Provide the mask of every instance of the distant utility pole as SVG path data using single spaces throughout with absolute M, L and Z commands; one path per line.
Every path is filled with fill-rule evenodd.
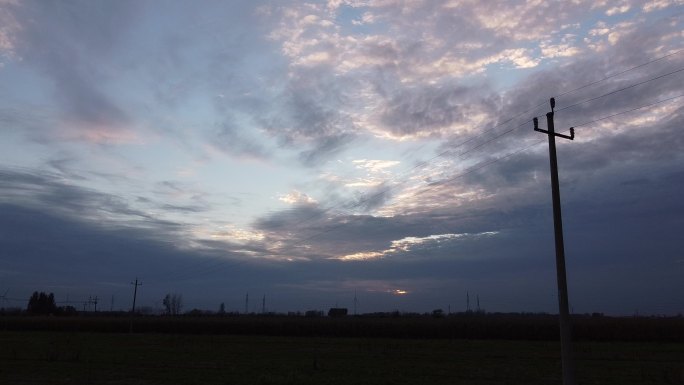
M 97 312 L 97 309 L 98 297 L 96 296 L 92 298 L 91 301 L 94 305 L 94 311 Z
M 138 283 L 138 278 L 136 277 L 135 281 L 130 283 L 133 285 L 134 285 L 134 290 L 133 303 L 131 313 L 135 313 L 135 309 L 137 296 L 137 288 L 142 285 L 142 282 Z
M 110 308 L 110 312 L 113 312 L 114 302 L 114 295 L 112 295 L 111 298 Z
M 0 301 L 1 299 L 3 304 L 2 306 L 3 310 L 6 306 L 7 298 L 7 296 L 9 289 L 7 289 L 4 294 L 0 296 Z
M 245 299 L 245 314 L 248 314 L 249 306 L 249 295 L 247 291 Z
M 358 304 L 357 293 L 355 289 L 354 302 L 354 315 L 357 315 L 357 306 Z
M 471 311 L 470 310 L 469 294 L 468 290 L 467 292 L 467 296 L 466 300 L 467 304 L 467 312 Z
M 266 301 L 266 297 L 264 293 L 262 301 L 262 314 L 265 314 L 266 312 L 266 305 L 265 307 Z
M 479 295 L 478 293 L 476 297 L 477 301 L 477 312 L 480 312 L 480 306 Z
M 557 159 L 555 141 L 556 136 L 574 141 L 574 128 L 570 128 L 570 136 L 556 133 L 554 127 L 554 118 L 555 98 L 550 98 L 551 112 L 546 113 L 547 123 L 547 130 L 539 129 L 537 117 L 533 118 L 534 130 L 548 135 L 553 211 L 556 259 L 557 282 L 558 290 L 560 331 L 563 380 L 564 385 L 575 385 L 574 364 L 572 357 L 571 322 L 568 307 L 568 297 L 563 236 L 561 209 Z

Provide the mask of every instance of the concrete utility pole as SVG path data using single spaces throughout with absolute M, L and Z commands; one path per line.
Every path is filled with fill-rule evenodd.
M 555 141 L 556 136 L 574 141 L 574 128 L 570 128 L 570 136 L 556 133 L 554 126 L 554 116 L 555 98 L 550 98 L 551 112 L 546 113 L 547 121 L 547 130 L 538 129 L 538 118 L 533 118 L 534 130 L 548 135 L 550 166 L 552 194 L 554 227 L 557 278 L 559 309 L 559 315 L 563 380 L 563 385 L 575 385 L 575 371 L 572 355 L 571 322 L 569 314 L 568 297 L 563 236 L 561 209 L 557 159 Z
M 138 283 L 138 279 L 136 276 L 135 282 L 131 282 L 132 285 L 134 285 L 134 290 L 133 303 L 131 313 L 135 313 L 135 309 L 137 296 L 137 288 L 142 285 L 142 282 Z

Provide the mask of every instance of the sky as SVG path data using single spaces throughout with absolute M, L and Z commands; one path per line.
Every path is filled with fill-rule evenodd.
M 185 309 L 244 311 L 247 292 L 249 312 L 265 310 L 279 312 L 346 307 L 360 312 L 466 310 L 468 306 L 494 312 L 558 312 L 547 135 L 533 131 L 533 117 L 546 129 L 550 97 L 555 97 L 555 127 L 561 133 L 575 126 L 575 140 L 557 139 L 570 309 L 576 313 L 602 312 L 616 315 L 681 313 L 684 309 L 684 255 L 682 251 L 684 167 L 684 0 L 526 1 L 426 0 L 234 1 L 0 1 L 0 287 L 1 307 L 24 306 L 33 291 L 54 292 L 58 302 L 79 305 L 89 297 L 98 297 L 100 309 L 131 309 L 134 279 L 139 279 L 137 305 L 158 310 L 166 293 L 182 294 Z

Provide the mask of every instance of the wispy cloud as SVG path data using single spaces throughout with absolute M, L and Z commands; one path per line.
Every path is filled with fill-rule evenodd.
M 439 234 L 422 237 L 407 237 L 397 240 L 392 241 L 389 248 L 380 251 L 360 252 L 332 258 L 344 261 L 361 260 L 381 258 L 404 252 L 410 252 L 416 249 L 425 249 L 439 247 L 441 243 L 464 238 L 472 238 L 486 236 L 492 236 L 498 234 L 495 232 L 482 232 L 484 233 L 472 234 L 467 233 L 457 234 Z
M 308 205 L 315 204 L 318 202 L 308 195 L 299 191 L 295 190 L 287 194 L 279 196 L 277 199 L 288 204 L 295 205 Z

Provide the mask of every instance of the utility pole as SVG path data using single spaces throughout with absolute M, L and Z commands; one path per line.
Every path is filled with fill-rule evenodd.
M 470 306 L 469 297 L 469 293 L 467 290 L 467 300 L 466 298 L 467 302 L 466 300 L 467 304 L 467 310 L 465 311 L 470 312 Z
M 135 310 L 137 295 L 137 288 L 142 285 L 142 282 L 138 283 L 138 279 L 136 276 L 135 282 L 131 282 L 132 285 L 134 285 L 134 290 L 133 303 L 131 313 L 135 314 Z
M 480 310 L 480 306 L 479 295 L 478 293 L 476 297 L 477 301 L 477 311 L 479 314 Z
M 354 314 L 356 317 L 357 313 L 357 309 L 358 301 L 357 296 L 357 292 L 355 289 L 354 302 Z
M 266 301 L 266 297 L 264 293 L 262 301 L 262 314 L 265 314 L 266 312 L 266 306 L 265 308 Z
M 98 298 L 96 295 L 95 297 L 91 299 L 91 300 L 94 305 L 94 312 L 97 312 L 97 308 Z
M 4 294 L 0 296 L 0 301 L 1 299 L 3 304 L 2 306 L 3 310 L 6 306 L 7 296 L 9 289 L 7 289 Z
M 554 116 L 555 98 L 550 98 L 551 112 L 546 113 L 547 123 L 547 130 L 538 129 L 538 118 L 533 118 L 534 130 L 548 135 L 552 196 L 555 243 L 557 280 L 559 307 L 559 315 L 563 380 L 563 385 L 575 385 L 574 364 L 572 356 L 571 323 L 568 307 L 568 297 L 563 236 L 561 209 L 557 159 L 555 141 L 556 136 L 574 141 L 574 128 L 570 128 L 570 135 L 564 135 L 555 132 L 554 123 Z
M 247 291 L 245 299 L 245 314 L 248 314 L 249 312 L 249 295 Z

